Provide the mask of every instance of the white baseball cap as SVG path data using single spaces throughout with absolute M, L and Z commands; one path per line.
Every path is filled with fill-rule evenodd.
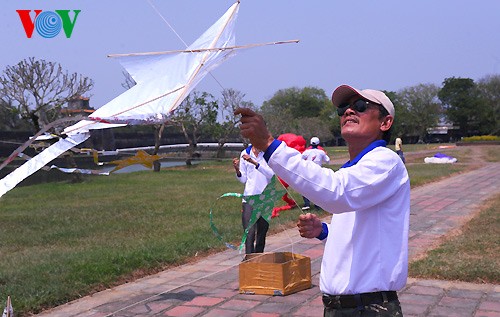
M 335 89 L 332 95 L 332 101 L 334 106 L 338 107 L 342 104 L 348 102 L 352 97 L 357 95 L 373 103 L 382 105 L 388 112 L 391 116 L 395 117 L 395 109 L 393 104 L 389 98 L 381 91 L 369 89 L 359 90 L 348 85 L 341 85 Z
M 312 137 L 310 141 L 310 144 L 313 145 L 319 145 L 320 141 L 318 137 Z

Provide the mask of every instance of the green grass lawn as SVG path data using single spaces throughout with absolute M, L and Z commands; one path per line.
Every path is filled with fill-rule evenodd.
M 225 249 L 225 245 L 214 236 L 209 224 L 209 210 L 213 209 L 215 223 L 228 242 L 239 244 L 242 233 L 240 208 L 241 200 L 237 198 L 216 199 L 225 192 L 243 192 L 243 185 L 236 180 L 230 160 L 215 162 L 205 162 L 190 168 L 183 167 L 166 169 L 158 173 L 148 171 L 107 176 L 87 177 L 85 182 L 80 184 L 54 183 L 15 188 L 0 199 L 0 296 L 11 295 L 17 316 L 21 316 L 64 303 L 99 290 L 182 263 L 194 257 Z M 437 165 L 411 162 L 407 165 L 413 187 L 472 168 L 471 164 Z M 292 226 L 300 213 L 297 209 L 281 212 L 280 217 L 271 221 L 271 232 L 276 232 Z M 337 155 L 346 155 L 345 149 L 335 148 Z M 293 192 L 294 199 L 301 205 L 302 197 Z M 499 155 L 491 154 L 492 160 Z
M 500 194 L 488 201 L 477 216 L 469 222 L 456 234 L 448 238 L 437 248 L 429 252 L 425 258 L 412 262 L 409 267 L 409 272 L 412 277 L 468 281 L 466 282 L 500 284 L 500 212 Z

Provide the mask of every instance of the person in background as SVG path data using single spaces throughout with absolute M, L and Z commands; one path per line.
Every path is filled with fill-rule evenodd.
M 245 185 L 243 196 L 248 196 L 262 193 L 271 180 L 274 174 L 263 157 L 263 152 L 251 145 L 242 151 L 239 158 L 233 158 L 233 166 L 236 172 L 237 179 Z M 245 244 L 245 254 L 256 253 L 260 253 L 264 252 L 267 230 L 268 232 L 269 224 L 263 217 L 259 217 L 255 224 L 249 229 Z M 249 224 L 253 209 L 243 198 L 242 205 L 242 222 L 243 230 L 246 230 Z
M 310 141 L 311 148 L 306 149 L 302 154 L 302 158 L 305 160 L 311 161 L 321 166 L 325 163 L 327 164 L 330 162 L 330 158 L 324 150 L 318 148 L 320 141 L 318 137 L 312 137 Z M 301 210 L 310 210 L 310 200 L 303 195 L 304 205 Z M 316 209 L 321 209 L 316 205 L 315 205 Z
M 381 91 L 369 89 L 359 90 L 347 85 L 341 85 L 333 92 L 332 101 L 340 117 L 341 135 L 348 144 L 349 160 L 336 172 L 303 159 L 300 153 L 287 147 L 283 142 L 274 139 L 268 130 L 262 116 L 247 108 L 236 109 L 235 114 L 241 114 L 240 130 L 243 137 L 248 138 L 254 146 L 264 152 L 264 157 L 275 174 L 283 179 L 297 192 L 309 198 L 332 215 L 330 224 L 323 223 L 318 216 L 310 213 L 300 215 L 297 225 L 301 236 L 307 238 L 316 238 L 325 241 L 320 277 L 320 288 L 323 294 L 324 316 L 330 317 L 351 316 L 381 317 L 403 316 L 397 292 L 406 285 L 408 270 L 408 236 L 410 212 L 410 181 L 404 164 L 395 152 L 387 148 L 395 115 L 394 106 L 390 99 Z
M 402 146 L 402 139 L 399 137 L 398 136 L 395 140 L 395 150 L 396 152 L 403 162 L 404 163 L 405 163 L 405 159 Z

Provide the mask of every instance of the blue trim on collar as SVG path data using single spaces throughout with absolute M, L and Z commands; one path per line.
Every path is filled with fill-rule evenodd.
M 273 141 L 264 152 L 264 159 L 268 162 L 271 156 L 274 152 L 279 146 L 282 142 L 282 141 L 275 139 Z
M 345 168 L 350 167 L 357 164 L 360 159 L 369 152 L 374 149 L 378 147 L 386 147 L 388 143 L 384 140 L 378 140 L 376 141 L 375 141 L 370 144 L 362 151 L 351 161 L 346 162 L 345 164 L 341 166 L 341 168 Z

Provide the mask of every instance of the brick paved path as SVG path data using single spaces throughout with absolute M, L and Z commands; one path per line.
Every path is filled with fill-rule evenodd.
M 313 288 L 286 296 L 243 295 L 238 293 L 238 266 L 242 258 L 237 252 L 230 250 L 210 256 L 198 262 L 181 266 L 74 301 L 38 315 L 56 317 L 147 316 L 247 316 L 262 317 L 285 316 L 322 316 L 322 305 L 318 282 L 323 245 L 315 239 L 302 239 L 294 228 L 269 237 L 266 247 L 267 252 L 289 251 L 311 257 Z M 436 244 L 441 236 L 464 223 L 481 204 L 485 200 L 500 192 L 500 163 L 494 163 L 480 169 L 412 190 L 410 228 L 410 260 Z M 427 316 L 466 317 L 500 317 L 500 285 L 478 284 L 432 280 L 409 279 L 406 287 L 399 294 L 405 317 Z

